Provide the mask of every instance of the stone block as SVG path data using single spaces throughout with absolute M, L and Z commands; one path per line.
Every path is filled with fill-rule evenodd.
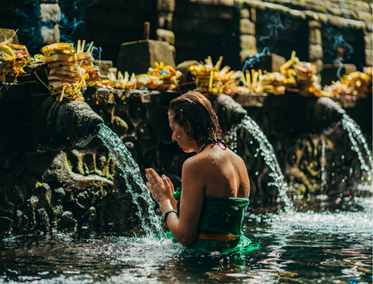
M 364 36 L 365 44 L 365 49 L 372 50 L 373 48 L 372 43 L 373 39 L 373 35 L 372 33 L 368 33 L 368 34 Z
M 365 52 L 365 62 L 366 66 L 373 66 L 373 50 L 369 49 L 366 49 Z
M 240 56 L 241 64 L 243 64 L 247 58 L 249 58 L 251 56 L 256 56 L 257 54 L 257 50 L 256 48 L 254 49 L 249 49 L 241 50 L 240 52 Z
M 113 62 L 109 60 L 94 60 L 93 63 L 94 65 L 99 67 L 100 73 L 101 75 L 106 76 L 108 73 L 109 68 L 112 68 L 113 66 Z
M 42 3 L 41 5 L 40 3 L 40 20 L 43 22 L 49 21 L 56 22 L 60 22 L 61 18 L 61 13 L 60 6 L 57 4 L 46 4 Z
M 329 23 L 332 25 L 340 27 L 347 27 L 348 24 L 347 24 L 346 20 L 340 17 L 329 15 L 327 16 L 328 20 L 328 24 Z
M 176 13 L 181 14 L 184 16 L 189 17 L 189 16 L 199 18 L 205 18 L 203 19 L 210 18 L 218 18 L 219 16 L 219 7 L 215 6 L 209 6 L 208 8 L 202 7 L 201 7 L 197 4 L 191 4 L 185 1 L 186 2 L 181 2 L 177 4 L 176 8 Z
M 256 23 L 257 19 L 256 14 L 256 9 L 255 8 L 251 8 L 250 13 L 251 11 L 250 15 L 251 13 L 251 21 L 254 23 Z
M 320 29 L 310 29 L 309 34 L 309 43 L 313 44 L 322 45 L 322 37 Z
M 343 65 L 342 69 L 341 66 L 337 64 L 324 64 L 323 66 L 323 70 L 321 73 L 322 81 L 322 85 L 329 85 L 333 82 L 331 81 L 335 81 L 339 80 L 337 74 L 340 74 L 341 76 L 351 74 L 349 73 L 354 72 L 357 70 L 355 65 L 353 64 L 343 64 Z
M 320 19 L 318 13 L 311 11 L 303 11 L 306 16 L 308 20 L 313 21 L 319 21 Z
M 373 23 L 365 23 L 366 25 L 366 31 L 370 33 L 372 33 L 373 31 Z
M 356 20 L 357 18 L 358 20 L 358 16 L 356 12 L 352 10 L 346 9 L 341 9 L 341 13 L 343 18 Z
M 318 59 L 323 59 L 323 49 L 321 45 L 314 44 L 310 44 L 309 47 L 309 59 L 310 61 L 314 61 Z
M 314 65 L 315 63 L 316 68 L 318 73 L 321 73 L 323 70 L 323 61 L 320 59 L 317 60 L 312 62 Z
M 175 0 L 158 0 L 157 5 L 157 10 L 160 11 L 170 12 L 174 12 L 175 8 Z
M 124 43 L 121 45 L 117 62 L 118 70 L 122 72 L 128 71 L 130 75 L 132 73 L 138 74 L 147 73 L 149 67 L 155 67 L 154 62 L 162 62 L 166 65 L 170 65 L 175 67 L 175 63 L 173 54 L 169 46 L 170 46 L 168 42 L 150 40 L 146 41 L 143 41 Z
M 308 23 L 309 29 L 320 29 L 322 28 L 322 24 L 318 21 L 309 21 Z
M 224 7 L 220 7 L 218 11 L 219 11 L 218 14 L 219 18 L 224 19 L 233 19 L 234 17 L 234 13 L 233 9 L 228 8 Z
M 253 68 L 256 70 L 260 69 L 265 70 L 269 72 L 279 72 L 282 65 L 286 63 L 286 59 L 283 57 L 273 53 L 269 53 L 271 54 L 265 54 L 262 58 L 261 56 L 260 60 L 255 63 L 254 62 Z
M 321 22 L 326 23 L 328 23 L 328 15 L 320 13 L 319 15 L 318 13 L 318 16 Z
M 161 28 L 170 30 L 172 29 L 173 13 L 171 12 L 159 12 L 158 15 L 158 28 Z
M 248 19 L 240 19 L 239 29 L 241 34 L 255 35 L 255 24 Z
M 342 14 L 341 9 L 339 8 L 328 7 L 327 9 L 329 14 L 331 14 L 335 16 L 339 16 L 339 18 Z
M 240 9 L 240 16 L 241 18 L 245 18 L 250 19 L 250 12 L 247 8 L 244 8 Z
M 41 27 L 41 31 L 42 43 L 47 45 L 60 42 L 60 33 L 58 25 L 57 24 L 52 28 L 51 28 L 47 26 L 43 26 Z
M 226 25 L 226 21 L 219 19 L 211 19 L 207 21 L 205 19 L 187 18 L 182 19 L 175 19 L 172 30 L 177 34 L 179 32 L 187 32 L 200 33 L 217 35 L 221 35 L 226 34 L 230 31 L 230 27 Z
M 304 20 L 308 19 L 307 18 L 306 14 L 302 11 L 296 10 L 291 9 L 290 11 L 289 9 L 289 15 L 295 18 L 300 18 Z
M 206 5 L 218 5 L 220 1 L 218 0 L 191 0 L 191 2 L 195 2 Z
M 13 37 L 13 43 L 18 44 L 19 44 L 18 38 L 16 33 L 15 30 L 10 29 L 6 29 L 0 28 L 0 42 L 4 42 L 3 41 L 12 37 Z
M 251 50 L 255 50 L 257 46 L 257 44 L 255 36 L 251 35 L 242 35 L 238 38 L 240 38 L 240 46 L 242 50 L 247 49 Z
M 175 36 L 173 32 L 169 30 L 161 29 L 157 29 L 156 32 L 158 39 L 158 41 L 163 41 L 167 42 L 172 45 L 176 44 L 175 43 Z
M 220 0 L 218 1 L 219 3 L 217 4 L 221 5 L 230 6 L 234 6 L 234 0 Z
M 368 23 L 372 23 L 373 21 L 373 15 L 371 13 L 365 12 L 358 12 L 359 19 L 363 21 Z

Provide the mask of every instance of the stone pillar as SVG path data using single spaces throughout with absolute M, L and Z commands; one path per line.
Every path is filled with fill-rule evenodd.
M 372 44 L 373 38 L 373 33 L 371 32 L 366 31 L 365 34 L 364 38 L 365 42 L 365 65 L 368 66 L 372 66 L 373 64 L 373 48 Z
M 60 32 L 58 24 L 61 20 L 61 12 L 60 7 L 57 0 L 49 1 L 51 0 L 40 0 L 40 12 L 41 30 L 42 44 L 47 45 L 58 42 L 60 42 Z
M 316 65 L 318 73 L 322 72 L 323 68 L 323 51 L 322 42 L 321 29 L 322 25 L 319 21 L 311 20 L 308 22 L 309 30 L 309 60 Z
M 240 47 L 241 49 L 240 54 L 241 64 L 243 64 L 246 59 L 251 56 L 255 56 L 257 53 L 257 44 L 255 36 L 256 32 L 255 29 L 256 15 L 256 11 L 253 7 L 249 11 L 249 8 L 241 8 L 240 10 L 239 31 Z
M 173 15 L 175 8 L 175 0 L 158 0 L 157 4 L 158 18 L 158 24 L 156 32 L 158 39 L 158 40 L 167 42 L 170 44 L 170 48 L 174 55 L 175 56 L 176 51 L 174 46 L 175 44 L 175 36 L 173 32 L 172 31 L 172 27 Z

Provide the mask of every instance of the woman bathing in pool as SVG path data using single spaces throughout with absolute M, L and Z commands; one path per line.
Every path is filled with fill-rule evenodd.
M 187 247 L 212 251 L 218 251 L 231 250 L 236 248 L 250 250 L 257 248 L 243 234 L 241 228 L 243 218 L 249 202 L 250 186 L 248 174 L 243 160 L 226 146 L 224 141 L 220 138 L 221 132 L 217 117 L 209 100 L 202 94 L 195 92 L 189 92 L 172 100 L 168 111 L 169 125 L 172 131 L 172 140 L 177 142 L 180 148 L 187 153 L 197 153 L 185 161 L 182 168 L 182 188 L 175 193 L 173 185 L 168 177 L 164 175 L 160 176 L 152 169 L 146 169 L 147 186 L 156 201 L 159 205 L 165 220 L 173 236 L 178 242 Z

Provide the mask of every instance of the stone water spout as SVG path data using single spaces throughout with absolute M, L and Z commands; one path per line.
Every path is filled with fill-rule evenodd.
M 312 133 L 316 134 L 327 133 L 331 131 L 341 123 L 345 111 L 338 103 L 327 97 L 323 97 L 321 98 L 294 98 L 289 101 L 288 109 L 289 113 L 288 118 L 288 127 L 298 134 L 305 134 Z
M 325 131 L 327 132 L 340 124 L 342 120 L 343 116 L 346 112 L 339 104 L 331 99 L 326 97 L 322 97 L 317 100 L 313 108 L 313 112 L 309 112 L 312 117 L 309 117 L 309 122 L 315 130 L 320 132 Z
M 65 102 L 56 101 L 54 97 L 49 97 L 41 104 L 37 111 L 35 123 L 35 127 L 36 141 L 38 150 L 70 150 L 77 147 L 82 147 L 89 143 L 89 141 L 97 135 L 97 126 L 101 123 L 103 123 L 103 119 L 90 108 L 89 105 L 84 102 L 77 101 Z

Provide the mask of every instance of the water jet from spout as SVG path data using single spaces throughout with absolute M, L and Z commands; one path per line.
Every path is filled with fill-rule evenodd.
M 145 232 L 147 236 L 151 236 L 160 235 L 163 231 L 158 217 L 154 212 L 155 204 L 150 195 L 149 191 L 142 178 L 139 167 L 132 157 L 124 143 L 110 128 L 103 124 L 98 124 L 98 136 L 109 150 L 112 157 L 113 157 L 121 171 L 127 187 L 127 190 L 131 193 L 133 202 L 137 207 L 138 210 L 137 215 L 141 221 L 142 228 Z M 142 199 L 147 204 L 147 210 L 144 209 L 140 203 Z

